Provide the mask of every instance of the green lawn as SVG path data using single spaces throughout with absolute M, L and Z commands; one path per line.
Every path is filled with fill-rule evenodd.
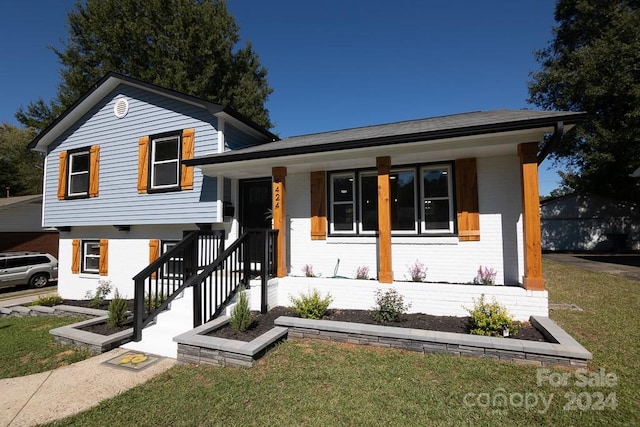
M 640 359 L 639 313 L 640 284 L 546 261 L 544 266 L 551 302 L 578 304 L 584 311 L 554 311 L 550 316 L 594 354 L 594 361 L 590 365 L 590 383 L 581 387 L 582 378 L 573 371 L 555 368 L 545 371 L 530 366 L 487 360 L 438 355 L 422 355 L 409 352 L 307 341 L 285 342 L 272 351 L 251 370 L 180 365 L 143 385 L 104 402 L 94 409 L 54 424 L 79 426 L 308 425 L 488 425 L 511 426 L 566 425 L 637 425 L 640 421 L 640 376 L 637 364 Z M 600 379 L 601 372 L 611 380 L 614 374 L 618 380 L 614 386 L 605 386 Z M 558 380 L 567 378 L 567 386 L 554 386 L 548 379 Z M 511 399 L 501 407 L 500 395 Z M 539 376 L 548 380 L 537 381 Z
M 48 330 L 80 321 L 86 319 L 79 317 L 60 317 L 42 316 L 40 317 L 9 317 L 0 319 L 0 378 L 7 378 L 27 375 L 45 371 L 70 364 L 91 357 L 91 353 L 77 350 L 69 346 L 61 346 L 55 344 Z

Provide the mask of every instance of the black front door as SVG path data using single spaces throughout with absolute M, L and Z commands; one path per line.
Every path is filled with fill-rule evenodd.
M 261 179 L 256 179 L 240 181 L 240 214 L 239 218 L 242 233 L 248 229 L 270 229 L 272 225 L 272 218 L 271 214 L 272 202 L 272 183 L 271 178 L 265 178 Z M 252 262 L 257 262 L 262 260 L 262 252 L 264 245 L 263 241 L 252 242 L 250 253 Z

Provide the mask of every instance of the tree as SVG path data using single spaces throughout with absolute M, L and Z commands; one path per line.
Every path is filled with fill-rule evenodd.
M 541 65 L 541 71 L 532 73 L 533 80 L 529 84 L 529 102 L 548 110 L 586 111 L 587 119 L 568 134 L 552 153 L 552 158 L 556 163 L 560 160 L 566 162 L 569 170 L 561 174 L 563 188 L 615 197 L 623 200 L 640 201 L 640 181 L 629 176 L 640 164 L 640 3 L 636 0 L 557 0 L 555 15 L 554 39 L 550 45 L 536 53 L 537 60 Z
M 26 146 L 35 136 L 34 131 L 22 129 L 3 123 L 0 127 L 0 194 L 4 197 L 7 186 L 12 196 L 39 194 L 42 190 L 43 158 L 40 154 L 29 151 Z
M 20 109 L 16 114 L 17 119 L 26 126 L 41 129 L 50 123 L 110 70 L 145 81 L 232 107 L 265 128 L 272 127 L 265 104 L 272 90 L 266 80 L 267 71 L 261 64 L 250 43 L 243 47 L 236 46 L 240 39 L 238 26 L 228 12 L 225 0 L 147 0 L 140 2 L 125 0 L 86 0 L 77 2 L 67 18 L 69 35 L 63 50 L 52 48 L 62 65 L 57 97 L 48 104 L 41 99 L 29 104 L 26 110 Z

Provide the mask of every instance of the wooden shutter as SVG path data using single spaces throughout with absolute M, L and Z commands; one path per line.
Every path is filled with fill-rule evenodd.
M 89 179 L 89 197 L 97 197 L 99 189 L 99 146 L 95 145 L 90 147 L 90 163 L 89 170 L 90 174 Z
M 65 199 L 66 193 L 67 168 L 67 153 L 68 152 L 64 151 L 59 154 L 59 169 L 58 184 L 57 199 L 61 200 Z
M 325 171 L 318 171 L 310 173 L 311 213 L 311 240 L 326 240 L 327 223 L 326 218 L 326 175 Z
M 104 276 L 108 275 L 108 239 L 101 239 L 99 245 L 99 275 Z
M 477 166 L 475 158 L 457 159 L 455 165 L 457 215 L 458 234 L 459 241 L 480 241 L 479 205 L 478 200 Z
M 149 264 L 153 263 L 155 260 L 159 258 L 160 241 L 156 239 L 154 239 L 149 241 Z M 156 274 L 154 271 L 151 276 L 151 278 L 155 279 L 156 278 Z
M 78 239 L 74 239 L 72 242 L 72 251 L 71 266 L 71 270 L 72 274 L 78 274 L 80 271 L 80 249 L 81 241 Z
M 182 161 L 194 158 L 194 139 L 195 129 L 185 129 L 182 133 Z M 193 184 L 194 174 L 193 167 L 182 164 L 181 167 L 181 190 L 189 190 L 193 189 Z
M 138 168 L 138 193 L 147 193 L 148 179 L 149 153 L 149 138 L 150 137 L 147 136 L 139 138 Z

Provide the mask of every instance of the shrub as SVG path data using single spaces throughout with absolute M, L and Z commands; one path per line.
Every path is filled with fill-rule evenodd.
M 119 327 L 123 325 L 126 318 L 126 314 L 128 309 L 127 305 L 127 301 L 121 297 L 117 289 L 113 298 L 110 302 L 108 308 L 108 324 L 112 327 Z
M 413 266 L 408 267 L 408 271 L 411 281 L 416 282 L 422 282 L 425 280 L 427 273 L 427 267 L 417 259 L 413 265 Z
M 37 306 L 44 306 L 51 307 L 58 304 L 62 303 L 63 299 L 57 294 L 53 294 L 55 295 L 41 296 L 39 297 L 33 301 L 28 305 Z
M 106 297 L 111 293 L 112 288 L 111 281 L 102 279 L 98 281 L 98 286 L 96 287 L 95 294 L 91 291 L 87 291 L 85 295 L 85 299 L 89 299 L 91 300 L 89 305 L 92 307 L 98 307 L 104 302 Z
M 309 264 L 307 264 L 303 266 L 302 270 L 306 277 L 316 277 L 316 276 L 313 271 L 313 266 Z
M 368 280 L 369 278 L 369 267 L 367 266 L 361 266 L 357 268 L 356 273 L 356 279 L 361 280 Z
M 380 323 L 394 322 L 398 320 L 399 316 L 404 313 L 410 308 L 411 304 L 404 304 L 403 296 L 398 293 L 395 289 L 391 288 L 384 292 L 380 289 L 375 290 L 375 299 L 376 305 L 372 310 L 372 316 L 374 320 Z
M 474 299 L 474 307 L 471 309 L 466 308 L 471 317 L 471 334 L 498 337 L 502 337 L 516 334 L 519 327 L 513 320 L 509 314 L 506 308 L 494 299 L 491 303 L 486 302 L 484 294 L 477 300 Z
M 479 266 L 476 277 L 474 279 L 474 284 L 483 285 L 495 285 L 495 280 L 497 273 L 493 268 L 483 267 L 484 266 Z
M 319 319 L 325 315 L 333 299 L 330 294 L 323 298 L 321 297 L 320 293 L 316 288 L 312 292 L 305 295 L 301 293 L 299 298 L 295 298 L 290 296 L 290 300 L 293 305 L 293 309 L 303 318 L 315 319 Z
M 246 292 L 244 288 L 239 291 L 238 296 L 237 302 L 231 314 L 230 324 L 233 329 L 238 332 L 244 332 L 249 329 L 252 321 L 249 306 L 248 298 Z
M 159 307 L 162 303 L 166 301 L 168 297 L 163 293 L 165 292 L 160 292 L 152 298 L 150 298 L 149 294 L 145 294 L 144 303 L 145 310 L 148 310 L 153 311 Z

